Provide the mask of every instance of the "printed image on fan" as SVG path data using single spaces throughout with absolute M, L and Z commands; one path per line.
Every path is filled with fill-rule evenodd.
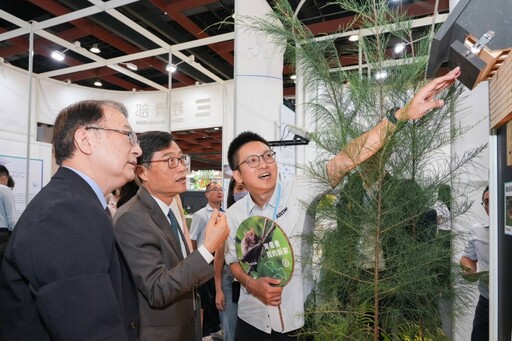
M 236 247 L 237 257 L 241 266 L 246 273 L 254 278 L 265 277 L 270 277 L 282 280 L 279 286 L 284 286 L 290 280 L 294 267 L 294 263 L 293 250 L 286 235 L 279 225 L 271 219 L 260 216 L 254 216 L 248 218 L 242 222 L 237 231 L 235 243 Z

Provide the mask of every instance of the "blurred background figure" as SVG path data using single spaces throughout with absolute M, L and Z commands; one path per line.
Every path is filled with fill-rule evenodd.
M 215 286 L 216 294 L 215 301 L 216 307 L 219 312 L 222 325 L 224 332 L 224 341 L 235 341 L 235 336 L 238 307 L 238 300 L 240 289 L 240 283 L 235 280 L 229 266 L 224 261 L 224 243 L 220 249 L 216 251 L 214 263 L 215 273 Z M 232 177 L 228 186 L 227 200 L 227 208 L 248 194 L 244 184 L 236 182 Z

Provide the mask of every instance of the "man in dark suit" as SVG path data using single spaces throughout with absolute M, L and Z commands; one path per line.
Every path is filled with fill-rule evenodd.
M 213 251 L 223 244 L 229 232 L 224 214 L 214 211 L 206 228 L 205 242 L 193 253 L 178 194 L 186 191 L 186 170 L 187 158 L 173 139 L 171 133 L 154 131 L 143 133 L 139 137 L 143 154 L 138 159 L 136 171 L 137 180 L 141 185 L 136 195 L 125 204 L 119 208 L 114 218 L 115 224 L 114 231 L 132 270 L 139 293 L 139 303 L 141 318 L 139 333 L 139 341 L 190 341 L 201 340 L 200 315 L 200 303 L 197 298 L 196 288 L 207 280 L 213 277 L 214 271 L 210 264 L 213 259 Z
M 0 273 L 0 340 L 136 340 L 138 317 L 137 295 L 132 276 L 125 259 L 114 237 L 111 218 L 106 212 L 106 195 L 134 178 L 136 159 L 141 153 L 136 136 L 128 123 L 126 108 L 118 102 L 89 100 L 76 103 L 62 110 L 56 118 L 52 143 L 57 164 L 61 166 L 48 184 L 31 201 L 17 223 L 4 257 Z

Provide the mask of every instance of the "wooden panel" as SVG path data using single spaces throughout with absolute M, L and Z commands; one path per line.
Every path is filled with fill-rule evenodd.
M 496 73 L 491 79 L 489 88 L 490 124 L 490 129 L 496 129 L 509 121 L 512 117 L 512 56 L 509 55 Z

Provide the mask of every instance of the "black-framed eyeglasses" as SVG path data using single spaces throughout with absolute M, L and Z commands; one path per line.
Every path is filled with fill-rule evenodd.
M 268 151 L 261 155 L 250 155 L 235 168 L 238 169 L 242 164 L 246 163 L 249 167 L 254 168 L 258 167 L 260 163 L 260 158 L 262 159 L 268 164 L 275 162 L 275 152 L 271 150 Z
M 184 166 L 188 165 L 188 154 L 184 154 L 179 157 L 175 157 L 175 156 L 167 158 L 168 159 L 154 160 L 148 161 L 145 163 L 163 162 L 167 162 L 169 168 L 172 169 L 177 167 L 180 163 Z
M 132 131 L 124 130 L 120 130 L 116 129 L 99 127 L 93 126 L 88 126 L 83 129 L 90 130 L 90 129 L 97 130 L 111 131 L 115 132 L 128 136 L 130 144 L 133 146 L 137 145 L 139 141 L 136 133 Z
M 213 188 L 206 191 L 207 192 L 224 192 L 224 189 L 221 187 L 215 187 L 217 188 Z

